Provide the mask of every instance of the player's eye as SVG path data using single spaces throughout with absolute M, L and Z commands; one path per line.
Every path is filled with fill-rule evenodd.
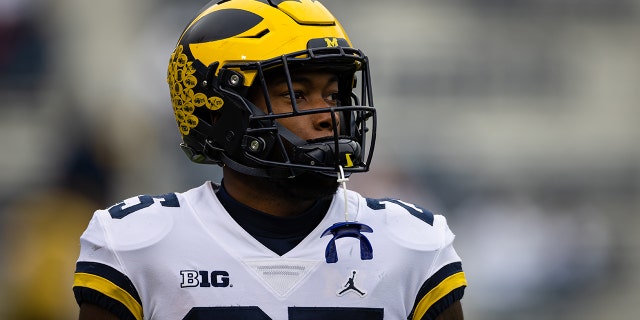
M 293 97 L 295 100 L 299 100 L 304 99 L 304 93 L 300 91 L 294 91 L 293 93 Z M 279 96 L 288 100 L 291 100 L 292 96 L 289 91 L 285 91 L 287 92 L 282 92 Z
M 301 100 L 305 98 L 305 96 L 303 92 L 301 91 L 294 91 L 294 98 L 297 100 Z
M 337 105 L 339 97 L 337 91 L 326 96 L 325 99 L 327 102 L 334 106 Z

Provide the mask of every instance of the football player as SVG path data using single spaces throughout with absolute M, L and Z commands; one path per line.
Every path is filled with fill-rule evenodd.
M 353 46 L 340 24 L 324 6 L 313 0 L 221 0 L 206 5 L 185 28 L 170 59 L 167 78 L 174 114 L 183 141 L 181 147 L 192 162 L 221 165 L 224 177 L 220 183 L 208 182 L 187 192 L 137 196 L 96 212 L 81 238 L 81 251 L 76 267 L 73 291 L 80 306 L 80 319 L 185 319 L 292 319 L 463 319 L 460 301 L 467 285 L 460 258 L 452 246 L 454 236 L 443 217 L 413 204 L 394 199 L 371 199 L 347 189 L 346 182 L 351 174 L 369 171 L 376 137 L 376 113 L 372 100 L 368 58 Z

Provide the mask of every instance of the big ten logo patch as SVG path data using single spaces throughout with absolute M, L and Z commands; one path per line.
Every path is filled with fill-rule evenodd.
M 227 271 L 207 271 L 185 270 L 181 270 L 180 273 L 182 279 L 181 286 L 182 288 L 195 287 L 228 287 L 233 285 L 230 285 L 229 274 Z

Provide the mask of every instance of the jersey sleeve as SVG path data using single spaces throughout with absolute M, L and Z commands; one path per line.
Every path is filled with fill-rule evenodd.
M 74 276 L 73 290 L 77 304 L 90 303 L 102 307 L 122 319 L 143 320 L 141 301 L 140 297 L 135 287 L 122 268 L 117 255 L 109 246 L 109 238 L 102 220 L 108 218 L 109 214 L 105 211 L 96 211 L 87 228 L 81 237 L 80 242 L 81 246 Z
M 442 228 L 443 232 L 442 247 L 439 249 L 431 269 L 430 275 L 427 280 L 423 283 L 416 297 L 412 311 L 408 319 L 416 320 L 420 319 L 427 320 L 432 320 L 445 310 L 455 302 L 462 299 L 467 283 L 465 275 L 463 271 L 461 261 L 453 246 L 454 235 L 448 226 L 444 217 L 440 215 L 435 215 L 434 227 Z

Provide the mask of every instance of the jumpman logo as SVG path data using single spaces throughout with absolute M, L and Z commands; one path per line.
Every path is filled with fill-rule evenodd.
M 338 291 L 336 295 L 341 296 L 345 294 L 349 291 L 352 290 L 354 291 L 362 297 L 366 296 L 366 291 L 362 291 L 358 289 L 355 285 L 354 279 L 355 279 L 356 272 L 354 269 L 351 276 L 347 281 L 343 287 L 345 288 L 343 289 Z

